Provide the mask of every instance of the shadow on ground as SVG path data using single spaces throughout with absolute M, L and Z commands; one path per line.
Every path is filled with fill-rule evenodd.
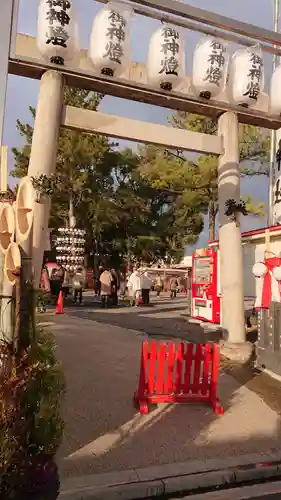
M 150 307 L 141 307 L 137 308 L 127 307 L 114 308 L 106 310 L 102 309 L 98 306 L 93 309 L 84 310 L 84 308 L 79 310 L 69 308 L 68 314 L 77 318 L 91 320 L 103 324 L 115 326 L 137 331 L 158 339 L 176 338 L 196 343 L 217 342 L 221 339 L 221 332 L 219 328 L 211 329 L 201 327 L 199 323 L 189 322 L 189 317 L 187 313 L 187 304 L 185 298 L 174 303 L 165 301 L 154 304 Z
M 62 360 L 66 376 L 68 390 L 64 410 L 66 426 L 63 444 L 57 456 L 62 477 L 92 473 L 98 473 L 201 459 L 226 457 L 243 454 L 260 453 L 262 462 L 263 453 L 279 451 L 280 435 L 280 420 L 278 408 L 271 408 L 254 392 L 245 386 L 257 376 L 245 379 L 244 386 L 224 371 L 220 375 L 220 394 L 226 413 L 221 416 L 215 415 L 208 407 L 201 405 L 160 405 L 147 416 L 141 416 L 134 408 L 132 397 L 137 385 L 142 337 L 133 332 L 112 324 L 117 315 L 110 313 L 105 313 L 107 320 L 104 325 L 100 316 L 98 321 L 91 321 L 84 319 L 82 310 L 78 317 L 65 315 L 56 318 L 54 328 L 57 338 L 59 356 Z M 125 316 L 133 316 L 130 324 L 138 322 L 138 330 L 149 327 L 144 325 L 143 309 Z M 172 327 L 173 318 L 167 327 L 168 332 Z M 275 393 L 275 399 L 280 399 L 280 391 Z M 132 327 L 126 321 L 126 329 Z

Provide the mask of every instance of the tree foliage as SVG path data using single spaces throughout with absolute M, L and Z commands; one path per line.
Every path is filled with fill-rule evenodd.
M 251 125 L 239 124 L 239 138 L 240 168 L 241 176 L 269 175 L 269 161 L 270 137 L 266 131 Z M 205 213 L 208 213 L 209 225 L 209 239 L 215 239 L 215 222 L 218 211 L 217 172 L 218 164 L 218 160 L 216 156 L 210 155 L 200 155 L 197 159 L 197 163 L 202 170 L 202 185 L 205 185 L 206 175 L 210 180 L 210 185 L 206 188 L 207 200 Z M 183 112 L 178 112 L 171 117 L 171 123 L 175 127 L 213 135 L 217 133 L 217 120 Z M 264 215 L 261 204 L 256 206 L 250 196 L 243 199 L 246 203 L 248 212 L 253 215 Z
M 204 224 L 202 213 L 202 206 L 200 198 L 195 191 L 189 189 L 190 183 L 196 186 L 198 174 L 194 168 L 186 160 L 183 165 L 181 158 L 175 157 L 165 151 L 152 146 L 143 146 L 139 151 L 141 160 L 139 170 L 141 177 L 149 184 L 158 191 L 163 203 L 163 215 L 160 222 L 162 225 L 160 232 L 165 232 L 165 238 L 172 252 L 176 254 L 183 245 L 191 244 L 196 242 L 203 228 Z
M 142 152 L 143 158 L 140 170 L 142 175 L 152 186 L 164 190 L 166 194 L 172 196 L 176 195 L 178 201 L 181 205 L 181 210 L 189 210 L 193 208 L 196 214 L 207 214 L 209 222 L 209 240 L 215 239 L 215 223 L 218 210 L 218 186 L 217 182 L 218 168 L 218 157 L 211 155 L 196 155 L 196 157 L 186 154 L 182 151 L 161 150 L 156 153 L 155 148 L 148 147 Z M 268 175 L 269 165 L 269 151 L 270 137 L 262 130 L 249 125 L 239 125 L 240 168 L 242 176 Z M 177 112 L 168 119 L 171 125 L 178 128 L 213 135 L 217 133 L 217 121 L 210 118 L 183 112 Z M 264 204 L 257 202 L 250 196 L 246 196 L 243 200 L 249 213 L 256 216 L 264 215 Z M 197 227 L 195 227 L 194 240 L 198 237 Z
M 57 160 L 55 177 L 51 179 L 34 179 L 35 183 L 49 187 L 52 199 L 52 206 L 50 227 L 55 228 L 65 224 L 69 214 L 69 206 L 73 206 L 78 225 L 86 229 L 87 239 L 87 253 L 97 256 L 110 255 L 112 264 L 119 265 L 123 259 L 135 259 L 147 261 L 153 261 L 164 258 L 168 261 L 175 259 L 179 260 L 182 255 L 184 242 L 195 241 L 203 227 L 203 217 L 196 213 L 196 207 L 191 207 L 193 200 L 183 199 L 182 195 L 166 193 L 162 188 L 147 181 L 138 168 L 144 155 L 134 153 L 131 149 L 119 150 L 118 144 L 103 136 L 96 134 L 85 134 L 73 130 L 61 129 L 58 146 Z M 29 123 L 22 123 L 17 119 L 17 128 L 24 141 L 22 148 L 13 148 L 15 163 L 11 175 L 19 179 L 27 174 L 33 131 L 33 126 Z M 79 90 L 66 87 L 64 95 L 65 104 L 96 111 L 104 96 L 84 90 Z M 34 121 L 36 110 L 30 107 L 31 117 Z
M 87 253 L 97 256 L 109 255 L 116 266 L 123 260 L 155 261 L 163 258 L 167 261 L 180 260 L 184 245 L 196 242 L 204 226 L 204 215 L 209 214 L 209 238 L 214 238 L 216 216 L 218 211 L 217 194 L 217 157 L 201 155 L 194 156 L 188 155 L 183 152 L 160 149 L 153 146 L 141 146 L 137 153 L 129 149 L 119 149 L 118 144 L 106 137 L 95 134 L 87 134 L 62 128 L 59 139 L 54 189 L 52 187 L 52 207 L 50 227 L 55 228 L 64 224 L 69 215 L 69 208 L 73 207 L 79 226 L 85 228 L 87 233 Z M 247 176 L 268 174 L 269 137 L 262 131 L 254 127 L 242 125 L 240 129 L 240 144 L 241 174 Z M 23 147 L 13 149 L 15 164 L 11 173 L 14 177 L 21 178 L 27 174 L 33 131 L 33 124 L 17 122 L 17 128 L 23 139 Z M 171 126 L 215 135 L 217 131 L 217 124 L 214 120 L 191 114 L 178 112 L 170 118 Z M 104 95 L 65 86 L 64 99 L 65 104 L 96 111 Z M 257 216 L 263 215 L 264 206 L 248 195 L 244 200 L 248 211 Z M 30 107 L 31 119 L 35 118 L 35 109 Z

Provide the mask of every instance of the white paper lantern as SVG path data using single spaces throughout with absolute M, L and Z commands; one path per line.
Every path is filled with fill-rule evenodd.
M 227 44 L 224 42 L 216 38 L 204 37 L 198 43 L 195 50 L 193 60 L 193 66 L 192 83 L 196 94 L 200 97 L 209 99 L 218 95 L 224 90 L 226 82 L 229 59 L 229 55 L 227 51 Z
M 38 12 L 37 35 L 37 46 L 44 59 L 52 63 L 62 65 L 65 63 L 74 61 L 75 59 L 79 59 L 79 41 L 78 26 L 73 5 L 73 0 L 40 0 Z
M 267 272 L 267 268 L 265 264 L 261 262 L 258 262 L 254 264 L 252 268 L 252 272 L 256 278 L 260 278 L 264 276 Z
M 281 65 L 277 66 L 272 75 L 271 81 L 270 92 L 270 112 L 275 115 L 280 115 L 281 113 Z
M 272 274 L 274 278 L 278 281 L 281 281 L 281 268 L 279 265 L 278 267 L 274 267 L 272 271 Z
M 258 45 L 247 48 L 239 49 L 232 57 L 229 75 L 229 86 L 230 98 L 233 103 L 237 105 L 241 105 L 247 107 L 255 104 L 264 87 L 264 68 L 261 47 Z
M 147 74 L 148 82 L 152 85 L 165 90 L 171 90 L 174 88 L 178 87 L 185 77 L 185 63 L 184 42 L 180 28 L 170 25 L 162 25 L 152 36 L 150 42 L 148 54 L 147 69 Z
M 125 71 L 130 61 L 130 38 L 129 21 L 133 10 L 127 5 L 117 2 L 109 2 L 101 9 L 94 20 L 90 39 L 89 56 L 93 63 L 95 70 L 102 74 L 113 76 L 118 76 Z

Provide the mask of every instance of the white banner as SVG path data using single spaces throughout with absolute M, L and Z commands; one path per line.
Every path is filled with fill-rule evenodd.
M 272 191 L 271 193 L 272 197 L 272 225 L 281 224 L 281 140 L 280 138 L 281 132 L 279 129 L 276 134 L 276 151 L 274 161 L 272 165 L 271 179 Z

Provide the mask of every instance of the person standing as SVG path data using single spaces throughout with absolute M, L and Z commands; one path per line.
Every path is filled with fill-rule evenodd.
M 127 284 L 130 301 L 130 305 L 133 306 L 133 305 L 138 306 L 138 303 L 141 296 L 142 291 L 141 293 L 142 288 L 141 283 L 141 277 L 140 273 L 136 268 L 130 276 L 129 276 Z
M 83 289 L 85 286 L 85 273 L 82 267 L 78 267 L 77 271 L 76 272 L 73 276 L 72 281 L 73 299 L 73 303 L 76 304 L 78 298 L 79 304 L 82 304 L 82 299 Z
M 111 273 L 108 269 L 104 269 L 100 276 L 100 291 L 102 308 L 103 307 L 107 306 L 108 308 L 110 304 L 110 299 L 112 292 L 112 287 L 113 277 Z
M 95 280 L 95 294 L 98 296 L 100 296 L 101 292 L 101 288 L 100 277 L 104 270 L 102 266 L 98 266 L 100 267 L 98 268 Z
M 172 276 L 170 283 L 170 297 L 172 298 L 176 298 L 177 293 L 178 283 L 177 278 L 173 277 Z
M 111 302 L 112 306 L 117 306 L 118 304 L 118 299 L 119 281 L 119 277 L 117 272 L 115 269 L 111 269 L 111 273 L 113 280 L 111 286 Z
M 37 296 L 36 309 L 37 312 L 42 313 L 46 311 L 46 306 L 47 298 L 50 293 L 51 290 L 49 277 L 47 267 L 43 265 L 39 287 L 39 292 Z
M 124 298 L 126 293 L 127 284 L 126 282 L 126 278 L 124 273 L 120 273 L 120 289 L 119 287 L 120 292 L 120 296 Z
M 186 277 L 187 298 L 188 304 L 188 314 L 191 314 L 191 310 L 192 292 L 192 270 L 190 269 L 187 274 Z
M 152 282 L 148 275 L 148 273 L 147 271 L 143 273 L 141 277 L 142 295 L 142 300 L 144 305 L 149 305 L 150 299 L 150 297 L 149 296 L 152 283 Z
M 155 288 L 157 295 L 157 297 L 160 297 L 160 294 L 163 288 L 163 284 L 162 279 L 160 274 L 159 273 L 156 277 L 156 281 Z
M 71 273 L 70 275 L 69 271 L 65 270 L 63 283 L 62 284 L 62 290 L 64 299 L 67 298 L 68 294 L 70 290 L 70 286 L 72 281 Z
M 65 271 L 64 271 L 63 267 L 59 266 L 54 268 L 51 273 L 50 282 L 51 292 L 56 304 L 60 291 L 62 290 L 62 286 L 64 279 L 64 275 Z
M 41 276 L 41 278 L 39 288 L 43 290 L 46 293 L 50 293 L 51 290 L 50 281 L 47 268 L 44 264 L 43 266 Z

